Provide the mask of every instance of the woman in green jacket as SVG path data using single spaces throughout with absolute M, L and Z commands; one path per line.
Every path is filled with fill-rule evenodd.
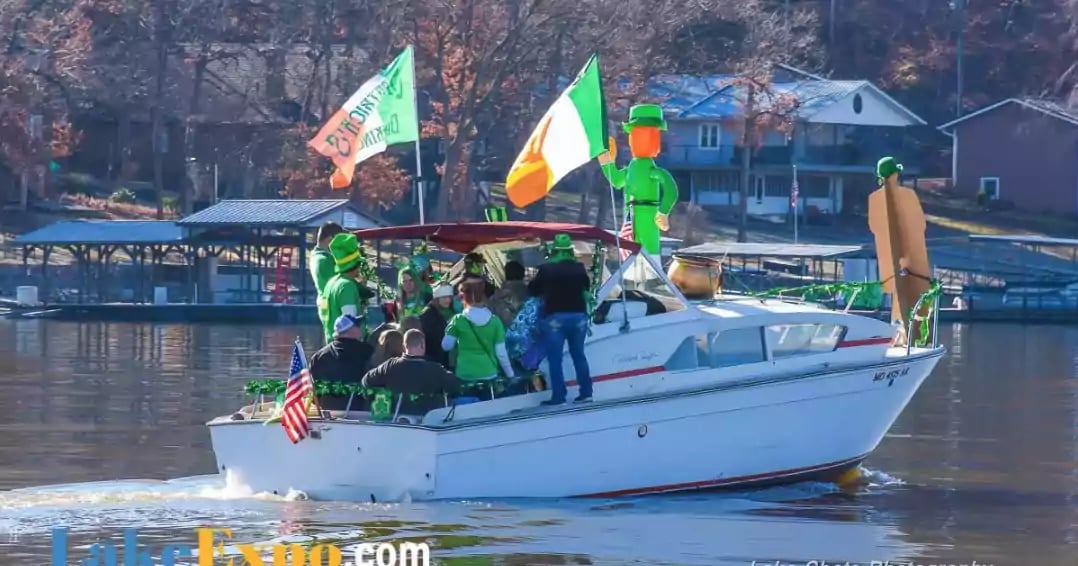
M 477 279 L 470 279 L 462 282 L 460 294 L 464 307 L 463 312 L 452 317 L 447 326 L 445 336 L 442 341 L 442 349 L 448 352 L 456 351 L 456 376 L 465 381 L 474 381 L 494 378 L 499 375 L 499 368 L 506 377 L 514 377 L 514 372 L 505 346 L 505 328 L 500 319 L 494 315 L 486 305 L 485 281 Z

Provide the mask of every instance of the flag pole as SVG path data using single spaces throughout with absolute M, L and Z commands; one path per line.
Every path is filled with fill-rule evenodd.
M 799 194 L 799 189 L 797 181 L 797 168 L 795 164 L 793 167 L 793 193 L 792 197 L 793 203 L 793 210 L 794 244 L 798 244 L 798 224 L 799 220 L 798 218 L 799 214 L 798 210 L 800 201 Z
M 421 142 L 421 127 L 418 112 L 418 87 L 416 83 L 414 47 L 409 46 L 413 85 L 413 108 L 417 130 L 415 144 L 416 166 L 416 189 L 418 193 L 419 219 L 420 225 L 425 224 L 425 199 L 422 175 Z
M 613 182 L 604 172 L 603 176 L 607 181 L 611 202 L 611 210 L 615 240 L 617 246 L 619 263 L 622 263 L 621 229 L 625 221 L 627 209 L 623 208 L 622 223 L 618 224 L 618 214 L 616 208 L 617 204 Z M 627 332 L 630 328 L 628 314 L 627 299 L 625 287 L 625 271 L 624 266 L 619 264 L 618 269 L 623 317 L 619 332 Z M 601 72 L 599 72 L 600 76 L 599 86 L 600 92 L 604 148 L 604 153 L 609 153 L 609 142 L 613 141 L 609 133 L 609 122 L 607 112 L 605 93 L 602 85 Z M 598 73 L 598 53 L 593 53 L 591 57 L 595 62 Z M 616 151 L 610 163 L 617 168 L 617 156 Z M 645 253 L 641 247 L 640 253 Z M 595 221 L 600 222 L 598 216 Z M 600 297 L 596 297 L 597 302 Z

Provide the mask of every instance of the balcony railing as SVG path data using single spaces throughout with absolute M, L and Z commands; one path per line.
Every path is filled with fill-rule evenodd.
M 735 145 L 724 145 L 714 148 L 704 148 L 694 145 L 675 145 L 664 147 L 658 159 L 659 163 L 665 167 L 672 168 L 740 166 L 743 148 Z M 752 153 L 752 163 L 770 165 L 786 165 L 791 163 L 791 146 L 763 146 L 749 149 Z
M 902 162 L 910 157 L 903 147 L 890 147 L 883 143 L 871 143 L 866 145 L 851 144 L 827 146 L 766 146 L 750 148 L 752 153 L 751 160 L 753 165 L 805 165 L 847 167 L 874 167 L 878 159 L 884 155 L 893 155 Z M 735 167 L 740 166 L 743 148 L 733 145 L 723 145 L 716 148 L 703 148 L 693 145 L 664 146 L 658 160 L 660 165 L 672 169 L 683 168 Z
M 903 156 L 907 153 L 904 147 L 895 147 L 880 143 L 862 144 L 824 145 L 815 146 L 807 145 L 800 148 L 795 152 L 797 163 L 811 165 L 854 166 L 874 166 L 880 157 L 886 155 L 892 155 L 904 162 Z

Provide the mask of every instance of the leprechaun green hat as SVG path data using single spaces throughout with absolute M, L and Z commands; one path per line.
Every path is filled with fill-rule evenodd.
M 336 267 L 336 274 L 345 273 L 354 269 L 361 264 L 365 263 L 365 259 L 360 250 L 357 238 L 354 234 L 345 233 L 335 235 L 328 246 L 334 259 Z
M 550 247 L 550 252 L 552 256 L 575 256 L 575 249 L 571 238 L 568 234 L 560 233 L 556 234 Z
M 652 104 L 641 104 L 630 108 L 629 118 L 628 122 L 623 123 L 623 127 L 626 133 L 630 132 L 633 127 L 638 126 L 647 126 L 658 127 L 660 131 L 667 131 L 667 124 L 664 119 L 662 108 L 658 105 Z
M 877 164 L 876 171 L 877 179 L 881 182 L 896 173 L 900 173 L 903 169 L 903 166 L 897 162 L 895 158 L 891 156 L 887 156 L 880 159 Z

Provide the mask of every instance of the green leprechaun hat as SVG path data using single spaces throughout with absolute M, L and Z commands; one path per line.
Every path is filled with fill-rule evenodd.
M 880 159 L 877 164 L 876 171 L 878 182 L 882 185 L 884 180 L 890 177 L 891 175 L 902 172 L 903 166 L 897 162 L 895 158 L 890 156 L 887 156 Z
M 664 119 L 662 108 L 658 105 L 652 104 L 641 104 L 630 108 L 629 118 L 628 122 L 623 123 L 623 128 L 627 134 L 634 126 L 648 126 L 657 127 L 662 131 L 667 131 L 667 124 Z
M 562 233 L 558 233 L 554 238 L 548 249 L 548 252 L 551 259 L 564 258 L 571 258 L 575 256 L 575 249 L 571 238 L 568 234 Z
M 335 235 L 328 246 L 334 259 L 336 267 L 336 274 L 345 273 L 354 269 L 361 264 L 365 263 L 365 259 L 359 248 L 358 241 L 355 234 L 345 233 Z

